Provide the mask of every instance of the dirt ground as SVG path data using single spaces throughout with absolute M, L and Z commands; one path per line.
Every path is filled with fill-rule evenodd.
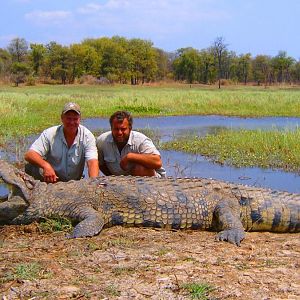
M 64 232 L 43 233 L 37 223 L 25 226 L 0 226 L 0 298 L 4 300 L 9 299 L 300 299 L 300 234 L 248 233 L 240 248 L 224 242 L 213 241 L 215 233 L 196 231 L 174 231 L 156 230 L 149 228 L 126 228 L 118 226 L 102 230 L 100 235 L 91 238 L 77 239 L 67 239 Z M 186 286 L 193 283 L 202 286 L 207 283 L 211 288 L 209 292 L 197 298 Z

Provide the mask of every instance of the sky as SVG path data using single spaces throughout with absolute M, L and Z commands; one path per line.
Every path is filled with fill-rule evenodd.
M 300 37 L 299 28 L 300 0 L 172 0 L 50 0 L 0 0 L 0 48 L 6 48 L 11 40 L 16 37 L 23 38 L 29 43 L 40 43 L 45 44 L 54 41 L 63 45 L 68 45 L 81 42 L 87 38 L 94 38 L 120 36 L 127 38 L 139 38 L 152 41 L 154 47 L 173 52 L 180 48 L 191 47 L 200 50 L 210 47 L 218 37 L 222 37 L 229 50 L 241 54 L 250 53 L 254 56 L 261 54 L 276 56 L 279 51 L 286 51 L 288 55 L 298 60 L 300 59 Z

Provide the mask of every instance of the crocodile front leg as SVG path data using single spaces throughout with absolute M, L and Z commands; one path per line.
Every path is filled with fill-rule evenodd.
M 72 233 L 66 237 L 71 238 L 89 237 L 99 234 L 102 229 L 104 225 L 104 221 L 100 213 L 95 210 L 92 208 L 85 208 L 83 212 L 78 214 L 78 216 L 81 220 L 75 227 Z
M 37 221 L 43 218 L 47 218 L 58 217 L 68 218 L 73 221 L 78 222 L 74 229 L 72 233 L 67 236 L 70 238 L 77 238 L 84 237 L 93 236 L 99 233 L 102 229 L 104 225 L 104 221 L 101 214 L 93 208 L 86 205 L 76 205 L 76 201 L 70 205 L 65 204 L 59 205 L 54 209 L 47 205 L 42 209 L 37 201 L 36 205 L 32 205 L 21 215 L 12 220 L 11 224 L 28 224 L 34 221 Z
M 240 246 L 241 241 L 245 238 L 245 234 L 243 226 L 240 219 L 240 214 L 239 205 L 237 201 L 231 200 L 221 200 L 216 206 L 214 212 L 214 217 L 215 225 L 218 231 L 220 230 L 216 237 L 216 241 L 227 241 L 238 246 Z

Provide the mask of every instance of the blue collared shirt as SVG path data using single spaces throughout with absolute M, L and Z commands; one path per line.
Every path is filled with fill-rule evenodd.
M 116 144 L 113 138 L 111 131 L 106 132 L 102 134 L 97 138 L 96 143 L 98 151 L 98 156 L 99 164 L 102 165 L 105 163 L 109 170 L 111 174 L 116 175 L 129 175 L 129 171 L 130 170 L 126 171 L 121 168 L 120 163 L 122 158 L 129 153 L 152 154 L 160 155 L 160 153 L 155 146 L 150 138 L 139 132 L 131 130 L 128 141 L 120 153 Z M 161 177 L 166 177 L 166 172 L 164 168 L 159 169 L 155 170 Z
M 30 149 L 40 154 L 46 161 L 50 163 L 61 181 L 77 180 L 81 178 L 84 170 L 85 162 L 91 159 L 98 159 L 97 149 L 94 136 L 86 127 L 79 125 L 77 134 L 71 147 L 69 149 L 63 131 L 63 124 L 58 126 L 54 126 L 44 130 L 37 140 L 31 145 Z

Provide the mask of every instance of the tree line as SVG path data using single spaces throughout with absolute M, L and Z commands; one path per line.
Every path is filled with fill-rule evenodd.
M 174 52 L 167 52 L 161 49 L 154 47 L 151 41 L 137 38 L 129 39 L 123 37 L 115 36 L 111 38 L 106 37 L 84 40 L 80 43 L 64 46 L 54 41 L 47 44 L 28 43 L 24 38 L 13 38 L 6 49 L 0 47 L 0 80 L 13 82 L 17 85 L 24 82 L 31 85 L 36 82 L 47 83 L 68 83 L 81 82 L 88 78 L 96 83 L 121 83 L 134 85 L 165 80 L 173 80 L 188 83 L 214 84 L 218 82 L 219 87 L 227 82 L 245 84 L 253 81 L 258 85 L 269 85 L 279 83 L 300 84 L 300 62 L 291 57 L 284 51 L 279 51 L 277 55 L 273 57 L 266 55 L 258 55 L 254 57 L 249 53 L 239 55 L 229 49 L 223 37 L 218 37 L 208 48 L 200 50 L 191 47 L 178 49 Z

